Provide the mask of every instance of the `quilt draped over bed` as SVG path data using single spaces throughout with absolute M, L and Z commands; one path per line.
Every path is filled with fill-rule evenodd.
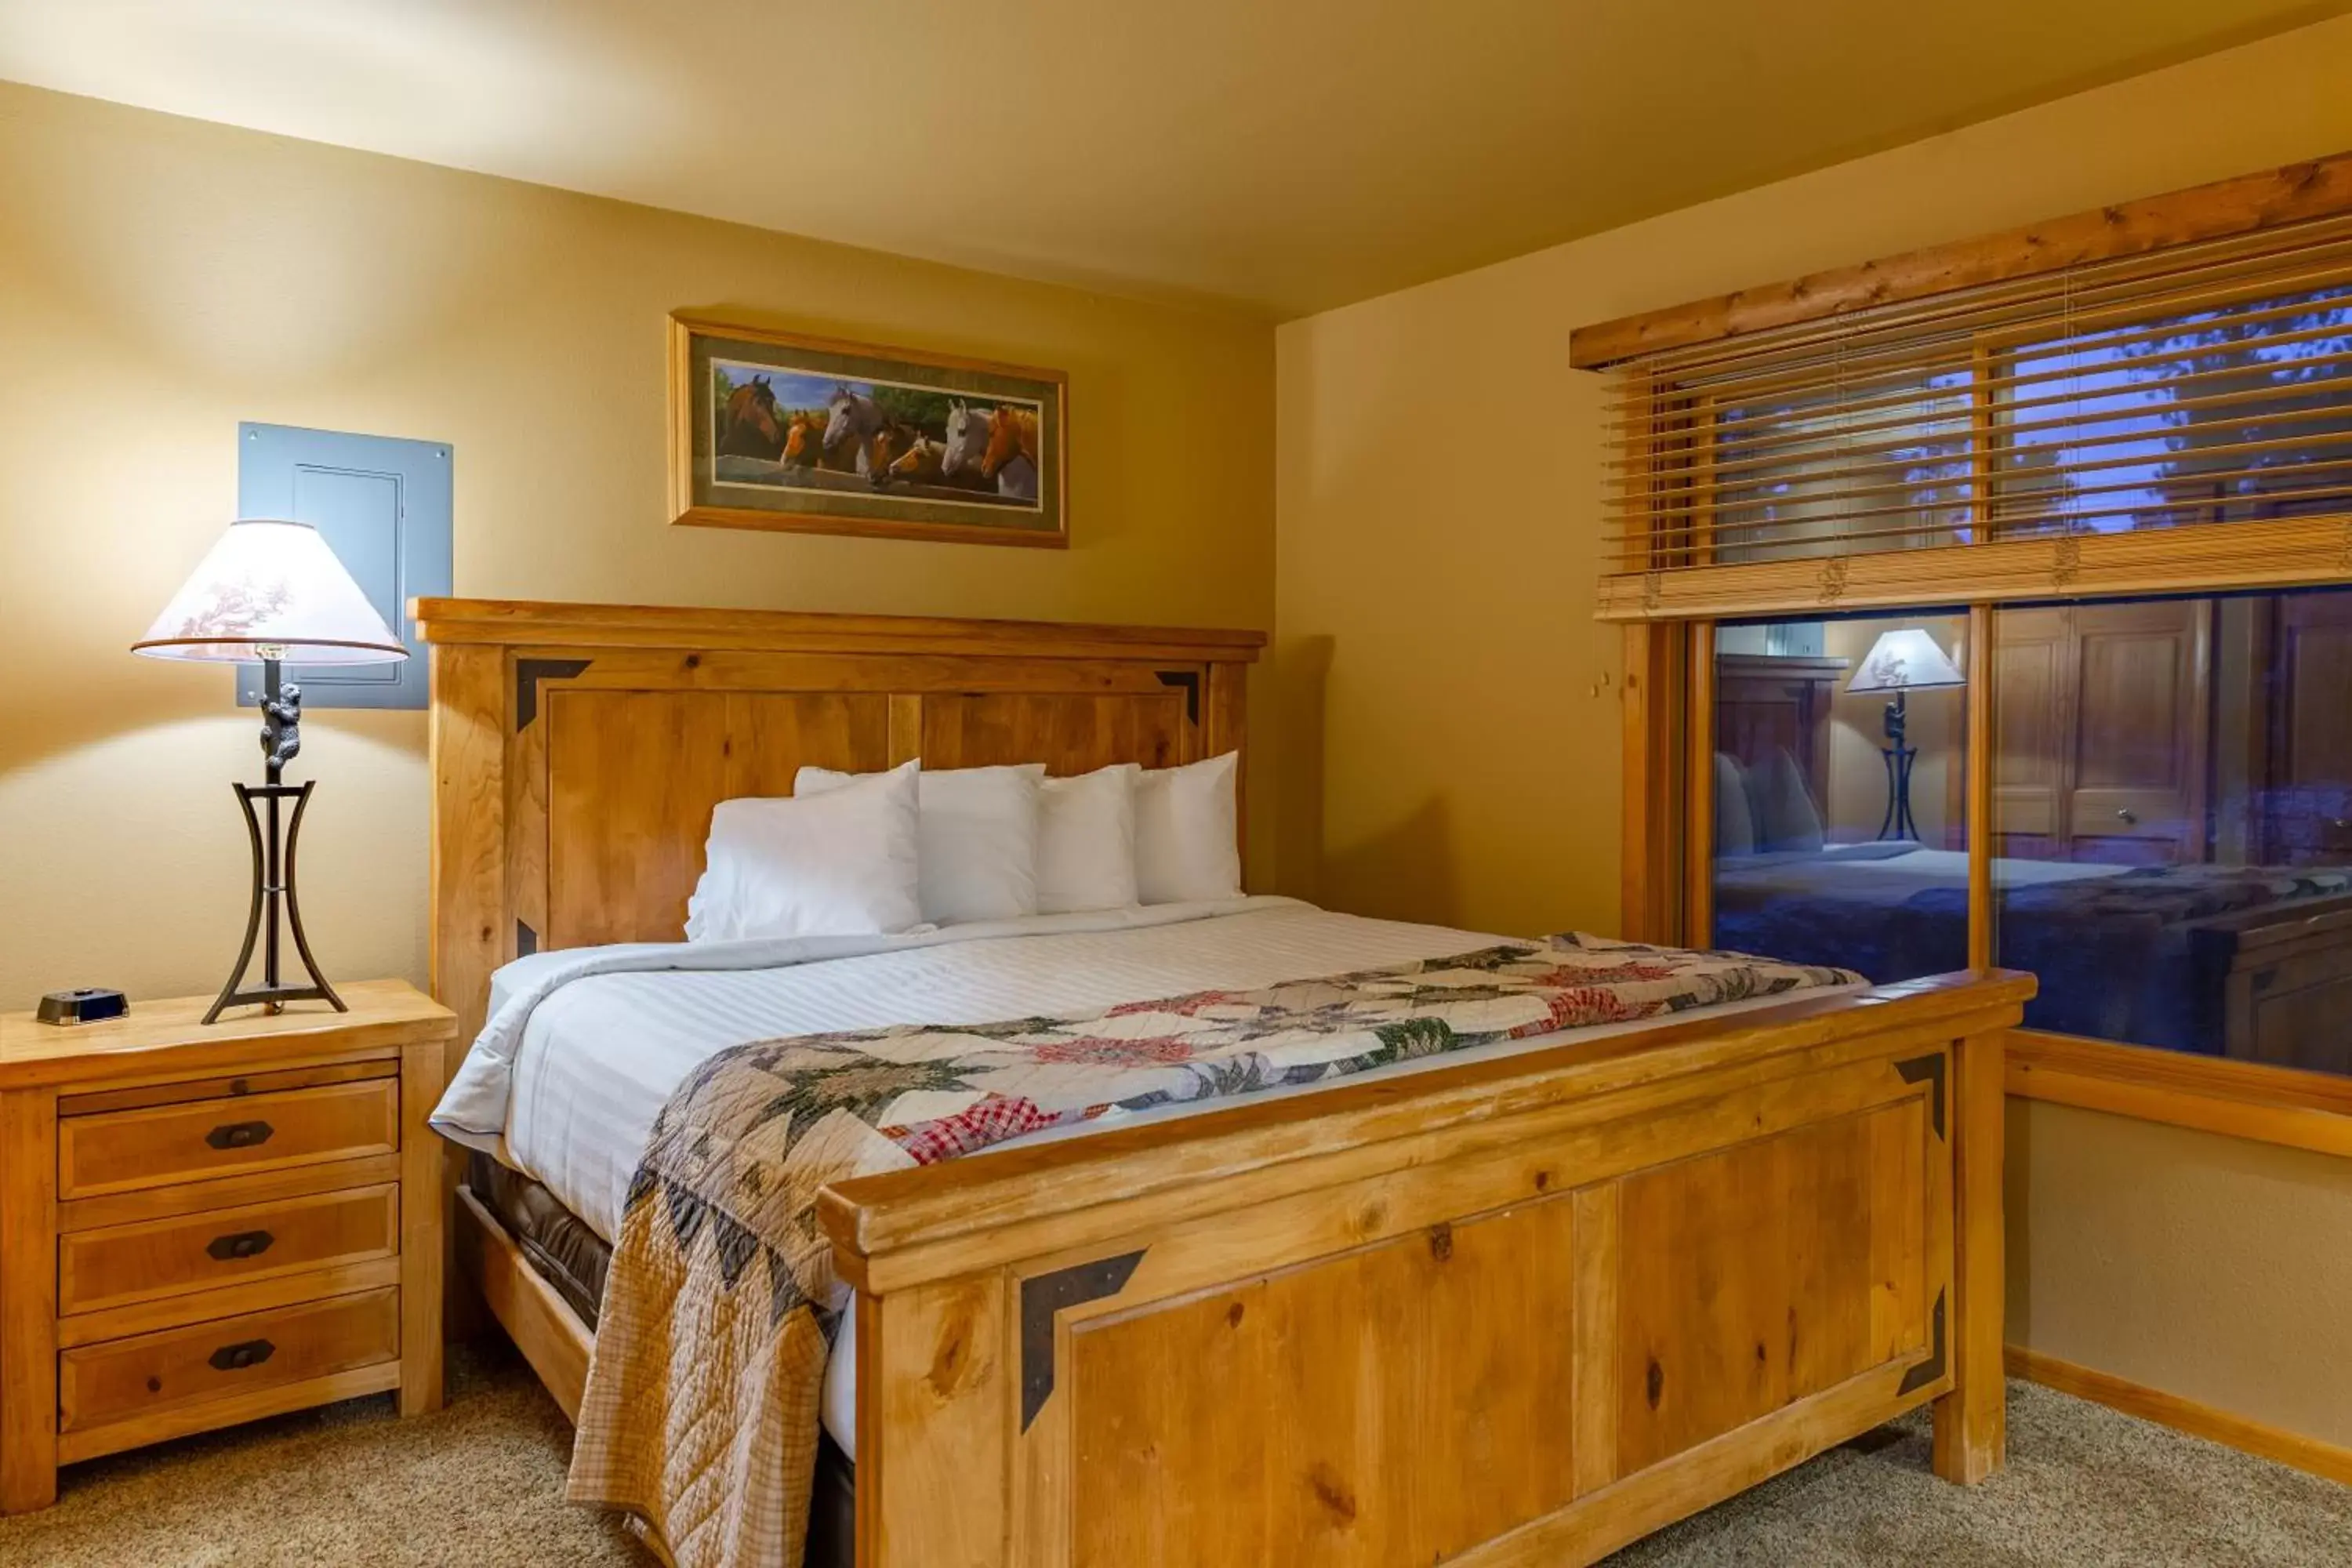
M 840 1290 L 814 1208 L 822 1187 L 857 1174 L 937 1162 L 1044 1129 L 1130 1111 L 1321 1081 L 1501 1041 L 1860 981 L 1847 970 L 1657 948 L 1572 934 L 1357 973 L 973 1026 L 900 1026 L 748 1043 L 716 1053 L 686 1079 L 658 1116 L 626 1198 L 580 1413 L 568 1495 L 631 1511 L 680 1568 L 798 1568 L 818 1439 L 821 1384 Z

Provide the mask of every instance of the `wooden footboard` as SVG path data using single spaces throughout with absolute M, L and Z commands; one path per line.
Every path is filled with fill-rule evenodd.
M 1213 1568 L 1227 1564 L 1583 1563 L 1930 1399 L 1939 1474 L 1973 1483 L 2001 1463 L 2001 1032 L 2017 1023 L 2032 979 L 1996 972 L 1934 979 L 1495 1061 L 1477 1062 L 847 1183 L 824 1194 L 823 1217 L 845 1275 L 858 1285 L 858 1559 L 864 1568 Z

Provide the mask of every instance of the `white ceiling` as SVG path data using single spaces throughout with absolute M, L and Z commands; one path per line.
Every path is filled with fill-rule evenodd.
M 0 79 L 993 270 L 1293 316 L 1447 274 L 2349 9 L 2349 0 L 0 0 Z

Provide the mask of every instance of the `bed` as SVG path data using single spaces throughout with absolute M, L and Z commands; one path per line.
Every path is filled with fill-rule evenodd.
M 2001 1044 L 2032 983 L 1988 971 L 1552 1035 L 1331 1084 L 1028 1140 L 973 1156 L 834 1184 L 818 1199 L 835 1268 L 854 1301 L 829 1370 L 812 1561 L 866 1565 L 1585 1563 L 1923 1403 L 1934 1402 L 1937 1472 L 1974 1482 L 2001 1463 Z M 434 981 L 470 1036 L 503 986 L 581 948 L 676 940 L 714 805 L 739 794 L 787 793 L 796 768 L 1042 762 L 1058 774 L 1119 762 L 1175 764 L 1247 747 L 1244 681 L 1262 639 L 1247 633 L 425 600 L 416 616 L 433 651 Z M 629 1138 L 670 1069 L 645 1066 L 633 1089 L 604 1041 L 616 1019 L 678 1062 L 729 1034 L 1023 1012 L 1460 951 L 1492 936 L 1367 921 L 1266 899 L 997 933 L 949 931 L 920 948 L 845 954 L 794 978 L 629 973 L 572 983 L 519 1056 L 506 1172 L 481 1162 L 455 1199 L 460 1269 L 568 1411 L 577 1410 L 593 1340 L 594 1248 Z

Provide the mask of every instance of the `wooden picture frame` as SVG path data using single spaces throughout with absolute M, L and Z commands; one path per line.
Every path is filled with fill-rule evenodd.
M 1067 376 L 1060 371 L 782 331 L 681 310 L 670 317 L 668 367 L 668 473 L 672 524 L 1054 548 L 1067 547 Z

